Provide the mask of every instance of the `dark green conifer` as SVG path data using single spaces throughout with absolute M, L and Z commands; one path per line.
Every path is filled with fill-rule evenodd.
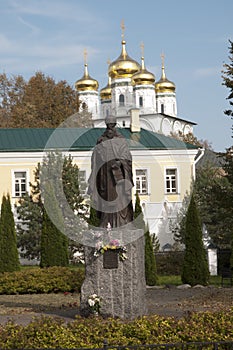
M 100 220 L 97 214 L 97 213 L 96 209 L 91 206 L 93 205 L 90 205 L 90 212 L 89 217 L 87 221 L 89 225 L 90 228 L 95 227 L 99 227 L 100 223 Z
M 145 271 L 146 283 L 147 285 L 152 286 L 156 285 L 158 279 L 157 272 L 156 261 L 152 243 L 151 236 L 148 227 L 146 228 L 145 237 Z
M 9 197 L 9 193 L 7 196 L 3 195 L 2 200 L 1 210 L 0 225 L 0 272 L 11 272 L 16 271 L 20 269 L 19 256 L 17 248 L 16 232 L 15 227 L 14 217 L 11 208 L 10 195 Z
M 199 284 L 205 285 L 208 283 L 209 275 L 208 264 L 203 242 L 202 237 L 202 232 L 201 223 L 199 215 L 193 195 L 192 194 L 190 203 L 188 209 L 186 219 L 186 226 L 184 244 L 185 242 L 185 253 L 181 277 L 183 283 L 189 284 L 192 286 Z
M 41 245 L 41 258 L 40 265 L 41 267 L 58 266 L 67 266 L 69 262 L 68 259 L 68 238 L 62 233 L 63 229 L 63 217 L 60 209 L 57 204 L 53 190 L 53 188 L 48 181 L 45 191 L 44 189 L 44 200 L 46 204 L 45 207 L 50 208 L 49 215 L 47 213 L 45 209 L 43 209 L 43 220 L 42 224 Z
M 136 228 L 145 230 L 145 223 L 144 218 L 140 201 L 140 198 L 138 192 L 136 192 L 136 196 L 134 212 L 134 224 Z
M 135 207 L 134 214 L 134 223 L 135 227 L 139 229 L 143 229 L 144 233 L 145 245 L 145 272 L 146 284 L 151 286 L 156 284 L 157 280 L 157 272 L 155 256 L 151 237 L 148 226 L 146 227 L 143 214 L 142 209 L 140 202 L 140 198 L 138 193 L 136 193 Z

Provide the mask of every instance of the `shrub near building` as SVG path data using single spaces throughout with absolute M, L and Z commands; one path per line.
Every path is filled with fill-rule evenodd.
M 183 283 L 189 284 L 192 286 L 199 284 L 205 285 L 208 283 L 209 275 L 208 264 L 203 242 L 202 237 L 201 223 L 193 194 L 188 208 L 186 220 L 185 241 L 185 252 L 183 265 L 182 270 L 181 278 Z
M 19 257 L 18 254 L 16 237 L 15 224 L 13 214 L 11 208 L 10 198 L 9 193 L 6 197 L 5 194 L 2 198 L 1 212 L 0 223 L 0 272 L 11 272 L 16 271 L 20 269 Z

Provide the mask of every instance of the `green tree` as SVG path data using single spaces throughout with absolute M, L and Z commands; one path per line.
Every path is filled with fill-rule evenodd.
M 155 286 L 158 280 L 156 262 L 155 255 L 152 242 L 150 233 L 147 225 L 145 235 L 145 272 L 146 284 L 150 286 Z
M 212 242 L 212 243 L 220 248 L 229 248 L 231 239 L 231 227 L 233 226 L 232 203 L 232 186 L 230 182 L 231 174 L 231 170 L 227 164 L 231 164 L 226 160 L 232 158 L 226 155 L 221 157 L 222 161 L 222 167 L 214 165 L 215 164 L 209 162 L 197 169 L 197 174 L 194 189 L 195 197 L 198 207 L 201 219 L 205 225 Z
M 45 184 L 53 178 L 54 189 L 53 189 L 56 196 L 56 200 L 60 205 L 61 212 L 66 221 L 66 226 L 70 234 L 72 249 L 73 251 L 74 241 L 77 241 L 76 237 L 72 238 L 73 228 L 75 227 L 76 232 L 80 232 L 85 224 L 85 219 L 87 210 L 87 206 L 84 204 L 84 200 L 80 192 L 79 181 L 79 170 L 78 165 L 74 164 L 71 156 L 64 156 L 60 153 L 48 152 L 41 163 L 38 163 L 34 173 L 34 182 L 30 184 L 31 189 L 31 193 L 24 196 L 19 202 L 17 206 L 17 211 L 20 222 L 17 228 L 18 246 L 21 250 L 21 255 L 30 259 L 40 258 L 41 237 L 44 207 L 42 198 L 41 197 L 41 181 Z M 78 218 L 77 219 L 74 225 L 74 218 Z
M 222 74 L 223 81 L 223 85 L 225 85 L 230 91 L 229 96 L 228 94 L 227 100 L 229 100 L 229 103 L 232 109 L 233 104 L 233 43 L 230 39 L 229 42 L 230 46 L 228 47 L 229 51 L 229 55 L 228 57 L 230 62 L 229 64 L 225 63 L 223 67 L 224 67 L 224 70 L 222 71 L 223 75 Z M 228 109 L 224 111 L 224 115 L 225 114 L 233 119 L 233 110 L 231 109 Z
M 175 220 L 170 223 L 170 228 L 173 234 L 174 241 L 180 244 L 184 244 L 185 234 L 186 218 L 187 210 L 189 205 L 190 199 L 190 195 L 187 191 L 186 193 L 183 200 L 182 205 L 177 214 L 177 216 Z
M 40 265 L 41 267 L 58 266 L 67 266 L 69 262 L 68 257 L 68 239 L 62 232 L 64 228 L 64 221 L 61 209 L 57 203 L 55 196 L 53 185 L 48 181 L 44 190 L 44 198 L 45 206 L 48 206 L 50 209 L 49 216 L 44 208 L 43 213 L 42 230 L 41 237 L 41 256 Z
M 144 245 L 145 265 L 145 274 L 146 284 L 151 286 L 156 284 L 157 280 L 157 272 L 155 256 L 152 242 L 152 238 L 150 234 L 149 229 L 145 224 L 142 208 L 141 206 L 139 194 L 136 191 L 136 196 L 134 212 L 134 224 L 138 229 L 142 229 L 144 233 L 145 247 Z
M 159 239 L 158 238 L 156 234 L 154 233 L 152 234 L 151 235 L 151 240 L 153 248 L 154 254 L 159 251 L 160 247 Z
M 0 272 L 11 272 L 16 271 L 20 269 L 19 257 L 17 247 L 16 235 L 15 228 L 15 224 L 13 214 L 11 208 L 10 195 L 9 197 L 9 193 L 6 197 L 5 194 L 2 198 L 1 212 L 0 223 Z
M 97 212 L 95 208 L 94 209 L 90 203 L 90 209 L 89 218 L 87 220 L 88 223 L 90 228 L 93 227 L 99 227 L 100 223 L 100 220 L 97 214 Z
M 140 201 L 140 198 L 138 192 L 136 192 L 135 204 L 134 211 L 134 225 L 139 229 L 143 229 L 145 232 L 145 224 L 144 217 Z
M 181 277 L 183 283 L 187 283 L 193 286 L 198 284 L 207 285 L 209 277 L 208 265 L 206 255 L 202 238 L 202 230 L 201 223 L 197 207 L 195 202 L 194 195 L 192 195 L 191 198 L 187 213 L 186 221 L 185 244 L 185 253 Z
M 42 212 L 43 206 L 41 201 L 36 200 L 35 196 L 31 194 L 26 193 L 19 201 L 16 206 L 17 211 L 18 215 L 18 219 L 20 222 L 17 226 L 17 244 L 20 251 L 20 256 L 27 259 L 31 260 L 36 259 L 40 259 L 40 242 L 42 223 Z

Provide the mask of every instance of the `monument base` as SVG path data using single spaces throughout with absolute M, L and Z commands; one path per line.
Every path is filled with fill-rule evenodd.
M 119 252 L 112 250 L 112 257 L 110 249 L 96 257 L 95 254 L 95 248 L 89 247 L 85 247 L 85 262 L 86 268 L 85 279 L 81 289 L 81 304 L 80 302 L 81 315 L 86 316 L 92 313 L 88 301 L 89 297 L 94 294 L 101 298 L 100 315 L 125 319 L 132 319 L 146 314 L 145 295 L 146 289 L 144 259 L 144 235 L 142 230 L 130 230 L 132 231 L 123 233 L 130 237 L 140 237 L 126 245 L 127 252 L 125 253 L 126 259 L 122 260 Z M 141 231 L 141 235 L 137 233 Z

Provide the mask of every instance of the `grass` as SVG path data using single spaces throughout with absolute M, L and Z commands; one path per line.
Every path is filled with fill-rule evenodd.
M 182 284 L 181 277 L 182 276 L 176 275 L 162 275 L 164 276 L 159 276 L 158 281 L 158 285 L 173 285 L 177 286 Z M 209 285 L 220 286 L 221 286 L 221 276 L 210 276 L 209 283 Z

